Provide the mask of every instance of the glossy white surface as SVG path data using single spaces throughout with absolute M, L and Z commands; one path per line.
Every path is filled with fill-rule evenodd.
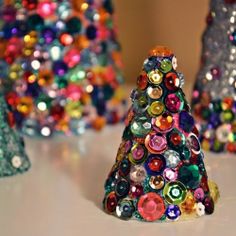
M 168 236 L 185 235 L 198 236 L 202 235 L 211 236 L 235 236 L 236 215 L 236 156 L 230 155 L 218 155 L 207 153 L 205 161 L 210 178 L 217 182 L 221 191 L 221 198 L 216 207 L 216 211 L 213 215 L 199 218 L 195 220 L 171 223 L 142 223 L 134 221 L 122 221 L 104 213 L 101 209 L 101 203 L 103 196 L 103 183 L 114 161 L 123 128 L 122 124 L 111 128 L 107 128 L 100 134 L 89 131 L 82 137 L 59 137 L 55 139 L 42 140 L 26 138 L 27 151 L 32 163 L 32 169 L 27 173 L 22 175 L 0 180 L 0 236 L 63 236 L 112 235 L 116 236 L 127 235 L 144 236 L 151 235 Z

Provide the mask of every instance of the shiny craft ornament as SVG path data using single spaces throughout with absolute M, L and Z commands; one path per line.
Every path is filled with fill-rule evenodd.
M 31 164 L 25 152 L 24 142 L 23 138 L 19 135 L 15 129 L 15 123 L 13 115 L 9 110 L 3 95 L 1 93 L 0 98 L 0 177 L 5 177 L 23 173 L 29 169 Z
M 22 1 L 4 1 L 1 5 L 0 12 L 1 16 L 0 33 L 0 81 L 4 86 L 6 94 L 6 99 L 14 115 L 17 127 L 24 133 L 31 136 L 41 136 L 48 137 L 55 133 L 78 134 L 84 133 L 86 128 L 101 129 L 107 124 L 114 124 L 123 119 L 125 111 L 125 104 L 124 95 L 121 86 L 123 82 L 122 65 L 120 54 L 120 46 L 117 40 L 117 34 L 113 19 L 114 10 L 111 0 L 92 1 L 88 0 L 39 0 L 26 0 Z
M 211 0 L 209 13 L 207 17 L 207 24 L 206 29 L 203 35 L 203 43 L 200 69 L 197 76 L 193 92 L 192 101 L 193 114 L 195 117 L 200 134 L 200 139 L 203 149 L 215 152 L 227 152 L 236 153 L 236 96 L 236 30 L 235 24 L 236 16 L 236 1 L 230 0 Z
M 208 179 L 203 160 L 203 155 L 197 134 L 195 124 L 183 92 L 181 88 L 183 84 L 183 75 L 175 71 L 177 64 L 177 60 L 169 48 L 159 46 L 151 50 L 148 58 L 145 60 L 141 73 L 137 79 L 137 88 L 132 91 L 131 95 L 132 105 L 127 115 L 125 122 L 126 126 L 123 135 L 121 144 L 116 157 L 116 161 L 112 168 L 105 183 L 105 195 L 103 203 L 104 210 L 108 213 L 114 215 L 123 220 L 134 219 L 142 221 L 174 221 L 205 215 L 213 214 L 215 204 L 219 197 L 219 190 L 215 183 L 208 181 Z M 140 97 L 143 102 L 140 107 Z

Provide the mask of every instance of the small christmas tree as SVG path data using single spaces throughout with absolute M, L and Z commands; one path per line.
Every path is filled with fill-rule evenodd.
M 99 130 L 106 124 L 113 124 L 123 119 L 125 110 L 123 93 L 121 87 L 123 80 L 121 69 L 122 65 L 120 57 L 120 46 L 117 40 L 117 34 L 113 19 L 114 10 L 111 0 L 92 1 L 88 0 L 26 0 L 22 1 L 6 1 L 1 7 L 0 13 L 2 18 L 0 41 L 0 78 L 6 90 L 6 99 L 14 114 L 17 126 L 20 130 L 29 135 L 36 135 L 49 136 L 53 133 L 73 133 L 78 134 L 83 133 L 85 129 L 90 127 Z
M 131 93 L 132 104 L 126 119 L 126 127 L 123 134 L 123 138 L 117 154 L 116 161 L 105 183 L 105 189 L 104 208 L 106 212 L 113 214 L 123 219 L 135 219 L 147 221 L 159 221 L 174 220 L 194 216 L 201 216 L 205 214 L 212 214 L 214 210 L 214 204 L 219 195 L 216 184 L 212 183 L 208 184 L 208 179 L 203 160 L 203 154 L 199 142 L 193 118 L 190 113 L 190 108 L 185 99 L 185 96 L 181 88 L 183 84 L 183 75 L 176 71 L 177 63 L 176 58 L 168 48 L 159 46 L 151 51 L 148 58 L 144 62 L 143 69 L 137 80 L 137 88 Z
M 201 65 L 194 88 L 192 102 L 193 114 L 199 127 L 200 135 L 200 139 L 203 149 L 210 150 L 216 152 L 226 151 L 236 153 L 236 33 L 235 24 L 236 0 L 210 0 L 210 11 L 207 17 L 207 26 L 202 39 L 203 46 L 202 51 Z
M 19 136 L 19 134 L 13 129 L 14 122 L 12 113 L 8 109 L 4 98 L 1 94 L 0 99 L 0 177 L 10 176 L 25 172 L 30 168 L 30 163 L 24 149 L 24 143 L 23 138 Z

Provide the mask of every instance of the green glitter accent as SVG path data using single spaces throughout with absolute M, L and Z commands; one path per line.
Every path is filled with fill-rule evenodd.
M 7 117 L 8 109 L 4 98 L 1 94 L 0 97 L 0 177 L 10 176 L 25 172 L 26 171 L 30 168 L 30 163 L 24 149 L 24 143 L 22 137 L 20 137 L 16 131 L 10 127 L 7 121 Z M 13 158 L 17 159 L 18 164 L 13 164 Z

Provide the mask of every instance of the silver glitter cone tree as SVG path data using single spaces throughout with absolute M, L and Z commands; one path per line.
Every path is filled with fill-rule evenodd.
M 203 154 L 197 136 L 194 120 L 189 110 L 190 109 L 183 92 L 181 88 L 183 84 L 183 75 L 176 71 L 177 63 L 176 57 L 168 48 L 159 46 L 151 51 L 148 58 L 144 62 L 143 69 L 137 80 L 137 88 L 131 93 L 132 105 L 126 119 L 126 127 L 124 131 L 121 144 L 118 151 L 115 163 L 105 183 L 105 189 L 104 208 L 107 213 L 112 214 L 122 219 L 135 219 L 143 221 L 171 221 L 211 214 L 214 212 L 214 203 L 218 197 L 218 192 L 217 187 L 214 183 L 209 182 L 203 160 Z
M 114 124 L 123 119 L 125 108 L 125 101 L 121 87 L 123 82 L 122 65 L 120 54 L 120 45 L 117 40 L 117 34 L 113 19 L 114 12 L 112 0 L 25 0 L 23 1 L 7 1 L 0 7 L 0 15 L 2 20 L 0 26 L 0 78 L 6 89 L 6 99 L 14 114 L 17 126 L 23 133 L 32 136 L 49 136 L 56 133 L 79 134 L 85 132 L 86 128 L 93 128 L 98 131 L 107 124 Z
M 200 70 L 199 70 L 194 88 L 192 102 L 193 113 L 197 121 L 200 133 L 200 139 L 204 149 L 216 152 L 226 151 L 236 153 L 236 14 L 236 0 L 210 0 L 210 11 L 207 17 L 207 26 L 202 39 L 202 53 Z
M 14 119 L 12 113 L 8 109 L 7 105 L 3 96 L 1 94 L 0 99 L 0 177 L 10 176 L 22 173 L 26 171 L 30 168 L 30 162 L 25 152 L 24 147 L 24 140 L 17 132 L 14 128 Z

